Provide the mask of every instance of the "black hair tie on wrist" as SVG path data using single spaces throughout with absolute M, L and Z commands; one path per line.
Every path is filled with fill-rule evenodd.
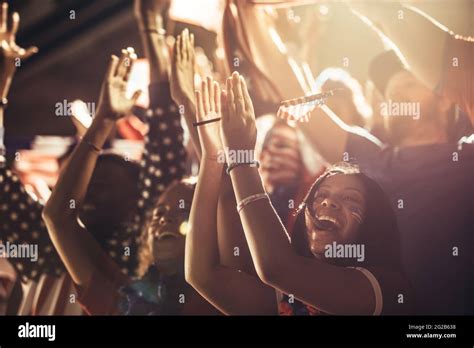
M 197 122 L 193 122 L 193 127 L 195 127 L 210 123 L 216 122 L 221 120 L 221 117 L 217 117 L 217 118 L 210 119 L 202 121 Z

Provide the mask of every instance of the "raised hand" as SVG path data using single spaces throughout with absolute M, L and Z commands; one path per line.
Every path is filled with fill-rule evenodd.
M 195 64 L 194 41 L 194 35 L 189 33 L 189 29 L 184 29 L 181 35 L 178 35 L 174 47 L 170 81 L 172 98 L 178 105 L 186 105 L 190 102 L 194 102 L 194 70 Z
M 226 149 L 235 151 L 244 150 L 248 150 L 253 151 L 255 148 L 257 132 L 256 127 L 254 109 L 244 78 L 234 71 L 232 77 L 228 78 L 226 82 L 225 106 L 223 105 L 223 115 L 221 124 L 222 130 L 221 129 L 222 142 Z
M 11 25 L 8 25 L 8 3 L 3 3 L 0 9 L 0 83 L 2 88 L 7 87 L 17 67 L 18 59 L 21 61 L 26 59 L 38 52 L 38 47 L 31 47 L 27 49 L 19 47 L 16 43 L 16 34 L 18 30 L 20 19 L 19 13 L 15 12 L 11 15 L 10 21 Z
M 197 110 L 196 114 L 197 122 L 201 122 L 222 117 L 221 110 L 221 93 L 219 84 L 209 77 L 205 80 L 202 83 L 201 91 L 197 90 L 196 95 Z M 212 160 L 218 160 L 223 152 L 220 133 L 220 120 L 208 123 L 199 125 L 198 130 L 203 157 Z
M 123 50 L 120 59 L 114 55 L 112 55 L 102 87 L 98 108 L 97 117 L 101 117 L 116 120 L 130 113 L 132 108 L 138 99 L 141 93 L 140 90 L 135 91 L 131 98 L 126 98 L 126 92 L 127 84 L 129 80 L 132 67 L 137 58 L 133 48 L 130 47 Z

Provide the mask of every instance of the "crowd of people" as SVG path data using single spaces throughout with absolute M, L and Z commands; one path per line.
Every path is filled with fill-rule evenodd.
M 129 92 L 130 76 L 138 57 L 131 46 L 110 57 L 92 122 L 57 161 L 59 175 L 43 194 L 29 191 L 15 165 L 5 158 L 3 118 L 9 117 L 7 96 L 17 68 L 16 59 L 25 60 L 39 50 L 35 47 L 24 49 L 16 44 L 19 14 L 10 12 L 5 2 L 0 11 L 0 246 L 37 246 L 37 258 L 0 256 L 0 313 L 14 315 L 461 315 L 474 314 L 474 204 L 473 85 L 474 39 L 452 33 L 420 9 L 395 2 L 386 3 L 349 1 L 344 4 L 374 32 L 377 39 L 391 41 L 392 48 L 367 59 L 369 80 L 360 82 L 339 66 L 311 72 L 318 77 L 304 84 L 283 51 L 273 47 L 250 14 L 255 4 L 251 1 L 227 0 L 218 50 L 226 57 L 209 65 L 218 55 L 207 57 L 208 74 L 203 75 L 200 43 L 188 27 L 174 38 L 165 29 L 170 1 L 135 0 L 134 9 L 144 54 L 149 66 L 148 108 L 137 106 L 142 90 Z M 113 151 L 109 144 L 118 123 L 140 113 L 146 129 L 138 162 Z M 403 10 L 403 24 L 393 18 Z

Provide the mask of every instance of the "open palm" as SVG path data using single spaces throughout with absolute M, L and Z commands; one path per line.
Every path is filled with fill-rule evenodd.
M 190 34 L 188 29 L 184 29 L 182 34 L 178 36 L 174 46 L 173 57 L 173 62 L 171 70 L 171 76 L 170 80 L 172 97 L 179 104 L 185 103 L 186 101 L 193 100 L 194 96 L 194 67 L 195 63 L 194 44 L 194 38 L 193 34 Z
M 219 84 L 209 77 L 205 81 L 203 79 L 201 91 L 196 91 L 197 113 L 196 117 L 198 122 L 213 120 L 221 117 L 221 103 L 220 99 L 221 95 Z M 198 131 L 203 155 L 210 159 L 214 160 L 218 159 L 222 150 L 222 146 L 220 132 L 220 121 L 216 121 L 205 124 L 198 125 Z
M 130 113 L 132 108 L 140 95 L 141 91 L 136 91 L 131 98 L 127 98 L 126 94 L 127 86 L 129 80 L 132 67 L 137 58 L 133 48 L 128 48 L 127 50 L 123 50 L 120 59 L 116 56 L 112 56 L 106 77 L 103 84 L 99 101 L 99 113 L 108 118 L 118 119 Z
M 18 64 L 17 59 L 22 60 L 23 61 L 39 51 L 36 47 L 31 47 L 27 49 L 22 48 L 16 44 L 16 34 L 18 30 L 20 19 L 18 12 L 13 13 L 11 17 L 11 27 L 8 26 L 8 3 L 3 3 L 0 9 L 0 64 L 1 74 L 4 76 L 11 76 L 15 71 Z

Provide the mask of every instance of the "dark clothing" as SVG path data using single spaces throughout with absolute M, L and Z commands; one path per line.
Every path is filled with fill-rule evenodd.
M 444 96 L 460 106 L 460 108 L 468 114 L 473 125 L 474 125 L 474 39 L 455 36 L 450 33 L 446 33 L 446 41 L 444 51 L 443 69 L 442 69 L 440 81 L 436 89 L 439 94 Z
M 179 112 L 171 97 L 168 82 L 149 86 L 150 102 L 150 109 L 147 116 L 147 120 L 149 124 L 149 132 L 145 138 L 145 148 L 142 160 L 138 186 L 141 196 L 138 201 L 137 208 L 133 221 L 127 228 L 127 234 L 136 239 L 137 244 L 142 233 L 145 233 L 144 229 L 151 217 L 158 198 L 173 181 L 181 179 L 184 175 L 184 166 L 186 154 L 183 144 L 183 130 L 181 126 Z M 119 303 L 123 302 L 125 293 L 119 291 L 122 287 L 126 291 L 128 285 L 134 284 L 126 274 L 125 269 L 121 270 L 115 260 L 105 253 L 101 253 L 95 263 L 96 267 L 91 280 L 87 286 L 76 286 L 81 304 L 88 313 L 94 315 L 112 315 L 121 314 Z
M 168 83 L 150 85 L 150 108 L 147 120 L 149 124 L 149 132 L 145 140 L 145 147 L 141 162 L 138 186 L 140 197 L 137 202 L 137 207 L 132 220 L 118 227 L 111 238 L 104 247 L 104 251 L 112 258 L 122 272 L 132 275 L 137 261 L 135 257 L 123 258 L 124 245 L 130 246 L 132 256 L 137 255 L 138 241 L 159 196 L 170 183 L 183 177 L 186 154 L 183 144 L 183 130 L 181 126 L 178 109 L 171 98 Z M 16 258 L 10 260 L 16 271 L 24 280 L 28 279 L 37 280 L 43 274 L 59 275 L 65 271 L 65 267 L 55 249 L 41 216 L 44 203 L 29 195 L 24 188 L 17 175 L 11 170 L 4 166 L 1 155 L 3 141 L 0 137 L 0 242 L 7 242 L 18 244 L 38 244 L 38 262 L 32 262 L 26 258 Z M 0 127 L 0 135 L 4 134 Z
M 381 148 L 369 139 L 352 133 L 348 139 L 346 150 L 351 160 L 358 164 L 363 172 L 378 182 L 388 195 L 397 217 L 400 232 L 402 260 L 405 272 L 413 286 L 417 304 L 415 313 L 426 315 L 451 315 L 474 314 L 473 309 L 468 300 L 472 297 L 473 241 L 473 205 L 474 145 L 462 142 L 397 148 L 389 146 Z

